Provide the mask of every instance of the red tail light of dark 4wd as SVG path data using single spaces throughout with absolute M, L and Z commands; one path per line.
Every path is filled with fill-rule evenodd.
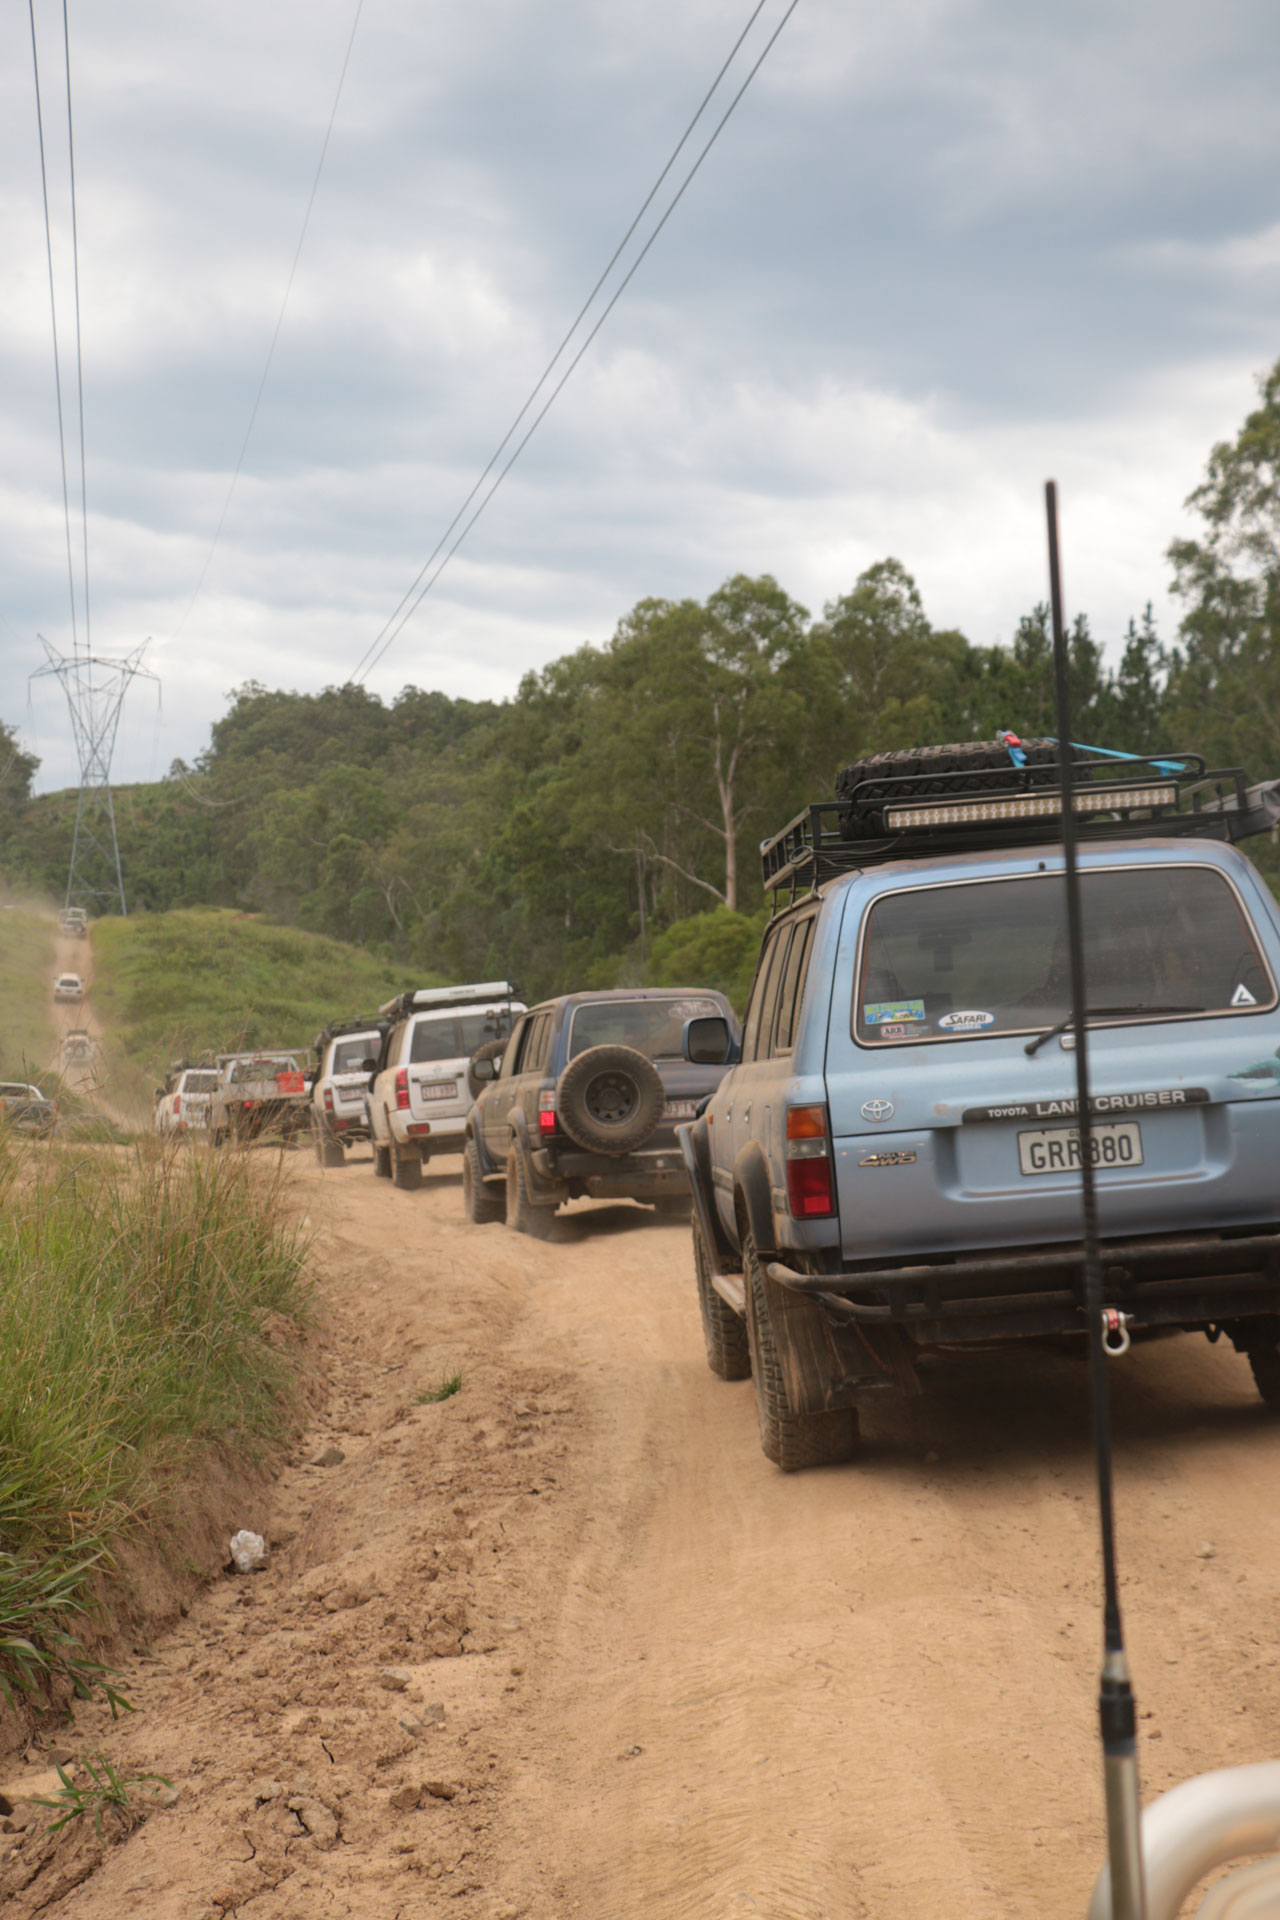
M 555 1133 L 557 1126 L 555 1103 L 556 1096 L 554 1090 L 544 1090 L 539 1097 L 538 1123 L 540 1136 L 545 1137 Z
M 835 1214 L 833 1172 L 825 1106 L 820 1105 L 790 1107 L 787 1111 L 785 1151 L 788 1201 L 791 1216 L 799 1220 L 829 1218 Z
M 396 1072 L 394 1085 L 396 1106 L 397 1110 L 408 1110 L 410 1106 L 410 1101 L 407 1069 L 401 1069 Z

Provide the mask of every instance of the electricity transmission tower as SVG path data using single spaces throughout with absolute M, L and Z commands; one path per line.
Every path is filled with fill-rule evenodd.
M 60 653 L 40 636 L 49 662 L 31 678 L 57 677 L 67 699 L 80 769 L 80 781 L 65 904 L 127 912 L 110 783 L 110 767 L 125 695 L 137 675 L 158 681 L 158 677 L 141 665 L 147 641 L 122 658 L 107 658 L 76 647 L 70 657 Z

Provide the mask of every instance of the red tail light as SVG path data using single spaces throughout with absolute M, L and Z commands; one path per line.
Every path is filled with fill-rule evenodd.
M 789 1210 L 795 1219 L 831 1217 L 835 1212 L 832 1166 L 825 1107 L 816 1105 L 793 1107 L 787 1110 L 785 1151 Z
M 540 1137 L 552 1135 L 557 1129 L 557 1119 L 555 1107 L 555 1090 L 547 1090 L 540 1093 L 538 1119 Z
M 334 1111 L 334 1103 L 332 1089 L 327 1086 L 323 1091 L 323 1104 L 326 1112 L 331 1113 Z
M 399 1069 L 395 1076 L 395 1098 L 397 1110 L 409 1110 L 410 1104 L 407 1069 Z
M 172 1113 L 176 1118 L 180 1113 L 181 1095 L 175 1094 L 172 1100 Z

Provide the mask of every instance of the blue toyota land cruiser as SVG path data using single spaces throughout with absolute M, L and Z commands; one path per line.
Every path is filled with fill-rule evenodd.
M 781 903 L 765 934 L 739 1047 L 715 1019 L 692 1019 L 684 1036 L 687 1057 L 732 1063 L 700 1117 L 678 1131 L 693 1187 L 695 1267 L 709 1366 L 726 1380 L 752 1376 L 763 1450 L 784 1471 L 847 1459 L 857 1446 L 859 1403 L 871 1392 L 918 1393 L 920 1357 L 958 1346 L 1080 1337 L 1084 1331 L 1074 1067 L 1054 744 L 1033 742 L 1017 759 L 991 744 L 875 756 L 844 771 L 837 801 L 808 808 L 762 849 L 765 883 Z M 1209 772 L 1197 756 L 1142 760 L 1074 756 L 1086 941 L 1093 1133 L 1109 1344 L 1176 1329 L 1225 1334 L 1248 1358 L 1263 1399 L 1280 1406 L 1280 910 L 1260 876 L 1231 843 L 1275 824 L 1280 781 L 1247 790 L 1239 771 Z

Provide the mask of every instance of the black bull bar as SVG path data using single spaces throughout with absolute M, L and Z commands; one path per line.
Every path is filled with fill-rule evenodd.
M 796 1293 L 815 1299 L 835 1323 L 895 1326 L 922 1343 L 1030 1338 L 1085 1332 L 1083 1252 L 1079 1243 L 1052 1248 L 982 1253 L 956 1259 L 806 1275 L 775 1259 L 766 1265 L 769 1278 Z M 1103 1302 L 1124 1315 L 1131 1330 L 1218 1325 L 1258 1316 L 1280 1316 L 1280 1233 L 1270 1229 L 1101 1242 Z

